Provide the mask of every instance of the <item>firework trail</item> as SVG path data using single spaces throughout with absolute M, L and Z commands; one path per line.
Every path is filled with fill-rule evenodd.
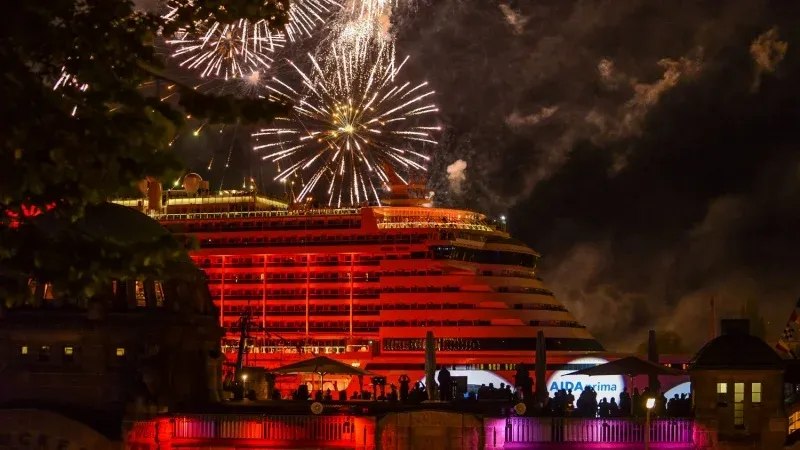
M 340 207 L 344 204 L 356 205 L 373 199 L 380 205 L 379 189 L 389 187 L 390 176 L 395 174 L 405 183 L 399 173 L 420 173 L 426 170 L 425 165 L 429 159 L 423 149 L 437 143 L 432 136 L 440 127 L 431 124 L 438 109 L 429 101 L 434 92 L 428 88 L 427 82 L 416 84 L 399 80 L 399 73 L 408 58 L 396 65 L 393 56 L 393 45 L 371 46 L 370 64 L 363 64 L 364 58 L 343 48 L 333 47 L 327 54 L 332 56 L 332 65 L 324 70 L 313 56 L 309 55 L 312 70 L 308 74 L 290 62 L 302 81 L 302 88 L 297 89 L 275 78 L 267 87 L 275 97 L 289 100 L 295 105 L 291 116 L 276 119 L 275 128 L 263 129 L 253 135 L 260 142 L 253 149 L 266 154 L 261 158 L 279 165 L 275 181 L 285 182 L 292 177 L 308 173 L 308 178 L 295 200 L 302 201 L 318 186 L 324 186 L 328 205 Z
M 183 29 L 177 32 L 174 37 L 165 41 L 168 45 L 173 46 L 172 57 L 180 59 L 179 65 L 198 72 L 202 78 L 211 77 L 227 80 L 232 79 L 258 77 L 264 71 L 270 68 L 276 52 L 285 46 L 287 41 L 294 42 L 308 36 L 334 12 L 342 8 L 337 0 L 297 0 L 292 2 L 289 11 L 289 21 L 283 32 L 276 32 L 270 29 L 270 23 L 266 19 L 254 22 L 243 19 L 231 24 L 224 24 L 211 19 L 206 22 L 197 23 L 194 31 Z M 174 2 L 170 2 L 163 17 L 168 20 L 175 16 L 179 6 Z

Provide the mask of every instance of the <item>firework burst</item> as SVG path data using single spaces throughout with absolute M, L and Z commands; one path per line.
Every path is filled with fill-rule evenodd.
M 167 40 L 167 44 L 176 47 L 171 57 L 181 59 L 179 66 L 200 72 L 202 78 L 210 77 L 228 79 L 250 77 L 254 74 L 269 69 L 272 62 L 274 52 L 285 44 L 285 36 L 281 33 L 275 33 L 270 30 L 268 22 L 264 19 L 255 24 L 243 19 L 236 23 L 227 25 L 215 22 L 206 25 L 201 23 L 195 32 L 179 31 L 173 39 Z
M 172 57 L 180 59 L 180 66 L 199 72 L 201 77 L 209 77 L 225 79 L 248 78 L 261 73 L 270 68 L 275 53 L 286 44 L 287 40 L 293 42 L 310 35 L 315 28 L 325 22 L 325 18 L 340 7 L 338 0 L 297 0 L 292 2 L 289 11 L 289 22 L 281 33 L 271 30 L 269 21 L 265 19 L 255 22 L 244 20 L 229 24 L 224 24 L 213 20 L 197 23 L 194 31 L 180 30 L 173 38 L 166 40 L 167 44 L 173 47 Z M 170 20 L 178 11 L 177 3 L 170 2 L 164 18 Z
M 254 134 L 260 143 L 253 149 L 264 153 L 263 159 L 278 164 L 277 181 L 285 182 L 296 175 L 305 181 L 295 200 L 302 201 L 318 186 L 324 186 L 327 205 L 339 207 L 343 204 L 359 204 L 372 199 L 380 205 L 379 189 L 388 187 L 394 175 L 406 182 L 401 173 L 415 174 L 425 171 L 428 158 L 423 149 L 436 144 L 432 134 L 440 129 L 432 124 L 438 107 L 428 102 L 434 93 L 425 83 L 415 84 L 399 80 L 399 73 L 408 58 L 395 65 L 391 44 L 373 47 L 369 60 L 372 64 L 363 64 L 364 56 L 334 47 L 328 54 L 332 56 L 332 63 L 323 70 L 314 57 L 309 55 L 313 69 L 308 75 L 291 61 L 302 83 L 302 88 L 297 89 L 275 78 L 267 87 L 275 97 L 289 100 L 295 105 L 291 116 L 276 119 L 276 127 L 263 129 Z

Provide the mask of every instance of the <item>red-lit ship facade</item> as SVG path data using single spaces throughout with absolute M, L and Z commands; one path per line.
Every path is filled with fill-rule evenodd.
M 391 383 L 401 374 L 422 378 L 424 371 L 424 340 L 428 329 L 435 334 L 437 363 L 453 369 L 487 371 L 512 382 L 517 363 L 534 363 L 537 332 L 544 331 L 549 373 L 580 357 L 602 356 L 603 348 L 546 287 L 536 272 L 539 255 L 503 230 L 504 225 L 472 211 L 429 207 L 424 200 L 389 200 L 390 205 L 339 209 L 290 208 L 287 204 L 251 191 L 211 193 L 193 189 L 168 191 L 150 200 L 150 214 L 175 234 L 194 235 L 200 246 L 191 256 L 206 273 L 211 295 L 221 312 L 220 321 L 226 332 L 223 349 L 230 359 L 235 359 L 240 332 L 237 324 L 246 308 L 251 311 L 254 324 L 247 343 L 246 366 L 277 367 L 315 354 L 331 356 L 388 377 Z M 122 202 L 147 209 L 146 199 Z

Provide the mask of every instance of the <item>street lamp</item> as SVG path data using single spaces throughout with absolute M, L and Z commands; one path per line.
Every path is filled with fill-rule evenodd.
M 646 401 L 646 406 L 647 410 L 646 412 L 645 435 L 645 444 L 644 449 L 649 450 L 650 438 L 650 419 L 651 411 L 655 405 L 655 397 L 649 397 Z

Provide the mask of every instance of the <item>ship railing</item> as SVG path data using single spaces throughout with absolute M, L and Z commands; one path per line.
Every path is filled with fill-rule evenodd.
M 234 219 L 257 218 L 282 217 L 303 216 L 325 216 L 356 215 L 360 215 L 360 209 L 354 208 L 342 208 L 340 209 L 330 209 L 296 210 L 291 211 L 281 210 L 250 211 L 230 212 L 208 212 L 186 213 L 164 213 L 152 212 L 147 214 L 152 218 L 161 221 L 178 221 L 204 219 Z
M 506 421 L 506 424 L 498 423 L 494 424 L 505 429 L 505 443 L 554 443 L 559 442 L 568 443 L 572 442 L 595 443 L 645 443 L 645 420 L 637 418 L 590 419 L 514 417 L 506 419 L 487 419 L 491 421 Z M 653 419 L 650 424 L 650 443 L 691 443 L 693 439 L 693 421 L 689 419 Z
M 201 416 L 190 416 L 176 417 L 174 421 L 173 437 L 177 439 L 263 439 L 275 441 L 321 441 L 328 442 L 355 441 L 354 422 L 353 417 L 341 416 L 271 416 L 203 415 Z
M 465 223 L 443 222 L 435 222 L 430 221 L 426 222 L 386 222 L 378 223 L 378 229 L 393 229 L 416 228 L 454 229 L 477 231 L 494 231 L 494 228 L 486 225 Z

